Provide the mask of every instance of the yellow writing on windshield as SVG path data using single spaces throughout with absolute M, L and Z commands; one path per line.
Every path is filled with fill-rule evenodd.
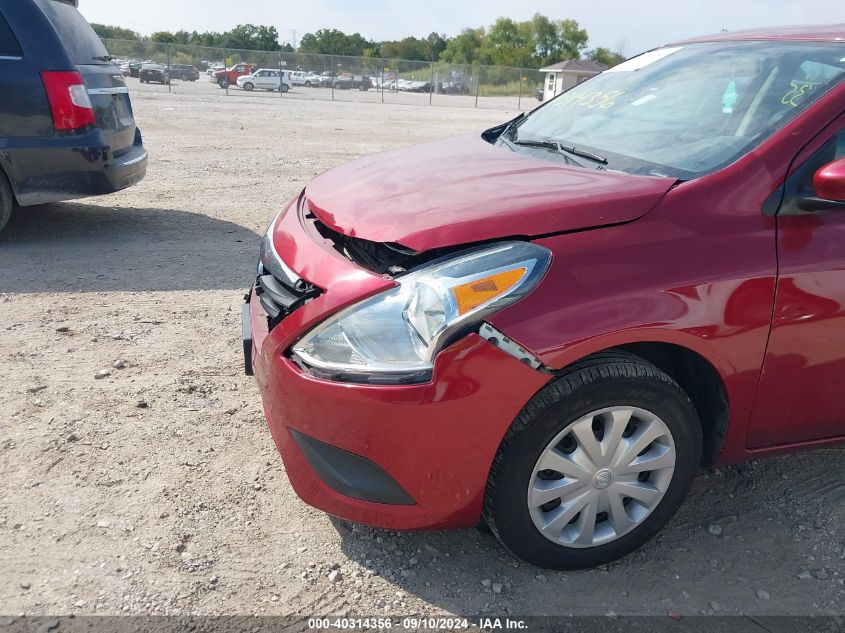
M 817 82 L 810 82 L 798 80 L 794 80 L 790 82 L 791 89 L 782 97 L 781 104 L 793 107 L 798 107 L 801 98 L 808 92 L 816 88 L 820 84 Z

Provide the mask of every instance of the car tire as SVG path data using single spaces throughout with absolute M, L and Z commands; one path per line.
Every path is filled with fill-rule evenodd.
M 312 86 L 311 82 L 309 81 L 305 81 L 304 86 L 304 87 L 309 88 Z
M 245 82 L 242 87 L 246 91 L 251 91 L 254 89 L 254 85 L 250 82 Z
M 281 92 L 283 93 L 287 93 L 289 90 L 289 86 L 286 84 L 282 84 L 280 88 Z
M 217 81 L 218 84 L 221 89 L 227 89 L 229 85 L 228 81 L 222 79 Z
M 15 201 L 11 186 L 1 168 L 0 170 L 0 232 L 6 226 L 11 216 L 14 207 Z
M 525 406 L 503 438 L 490 470 L 483 506 L 483 518 L 499 541 L 516 556 L 539 567 L 566 570 L 594 567 L 617 559 L 644 545 L 667 523 L 683 502 L 699 466 L 702 449 L 702 433 L 697 413 L 688 396 L 671 377 L 638 356 L 622 351 L 598 353 L 576 364 L 540 391 Z M 643 470 L 647 462 L 654 470 Z M 565 474 L 549 466 L 568 470 Z

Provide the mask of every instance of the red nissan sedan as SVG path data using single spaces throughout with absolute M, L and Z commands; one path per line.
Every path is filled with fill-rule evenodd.
M 845 25 L 727 33 L 677 43 L 634 57 L 506 124 L 482 133 L 378 154 L 336 168 L 314 179 L 273 221 L 262 241 L 258 276 L 243 308 L 246 370 L 257 377 L 269 426 L 295 491 L 309 504 L 344 519 L 394 530 L 464 528 L 485 521 L 509 551 L 536 565 L 563 570 L 598 565 L 627 554 L 655 535 L 683 502 L 695 474 L 705 467 L 845 441 L 845 398 L 840 390 L 845 372 Z

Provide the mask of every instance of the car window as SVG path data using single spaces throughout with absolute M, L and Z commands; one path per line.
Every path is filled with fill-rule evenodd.
M 55 0 L 37 0 L 38 4 L 58 34 L 73 63 L 79 65 L 109 64 L 109 54 L 103 44 L 90 25 L 78 10 L 73 5 Z
M 687 180 L 714 171 L 731 163 L 787 123 L 845 77 L 845 43 L 748 42 L 702 43 L 662 48 L 631 59 L 575 86 L 529 115 L 517 128 L 518 138 L 558 140 L 565 148 L 574 146 L 608 158 L 607 168 L 633 173 L 661 175 Z M 558 153 L 546 152 L 542 155 L 552 160 L 563 160 Z
M 8 23 L 2 15 L 0 15 L 0 56 L 18 57 L 22 54 L 19 44 Z

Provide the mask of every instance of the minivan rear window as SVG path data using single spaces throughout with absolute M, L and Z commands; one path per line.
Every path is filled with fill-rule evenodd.
M 20 46 L 8 23 L 0 13 L 0 57 L 18 57 L 22 54 Z
M 74 64 L 78 65 L 91 64 L 109 64 L 109 54 L 105 47 L 90 25 L 78 10 L 73 5 L 60 0 L 38 0 L 39 5 L 57 32 Z

